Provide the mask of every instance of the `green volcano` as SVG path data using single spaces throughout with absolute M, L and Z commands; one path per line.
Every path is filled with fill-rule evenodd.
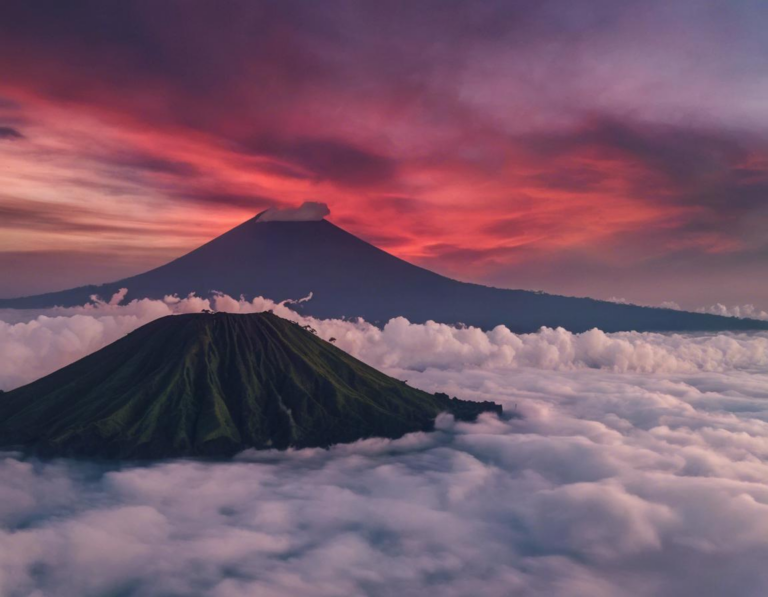
M 497 404 L 468 402 L 417 390 L 370 367 L 294 323 L 268 313 L 242 315 L 224 314 L 198 314 L 171 316 L 154 321 L 101 350 L 31 384 L 0 395 L 0 446 L 21 446 L 41 454 L 109 458 L 156 458 L 186 456 L 229 456 L 247 448 L 323 447 L 373 436 L 395 438 L 409 432 L 432 429 L 436 415 L 447 411 L 462 419 L 473 419 L 482 411 L 502 412 Z

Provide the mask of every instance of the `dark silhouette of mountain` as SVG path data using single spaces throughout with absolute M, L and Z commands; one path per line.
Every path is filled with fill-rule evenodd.
M 383 324 L 393 317 L 404 316 L 414 323 L 430 320 L 447 323 L 463 323 L 486 329 L 502 324 L 519 333 L 536 331 L 543 326 L 560 326 L 578 333 L 596 327 L 606 331 L 706 331 L 768 329 L 768 322 L 612 303 L 585 298 L 565 297 L 529 291 L 500 289 L 455 281 L 401 260 L 348 233 L 325 220 L 305 222 L 259 222 L 257 216 L 184 256 L 149 272 L 102 286 L 90 286 L 30 297 L 0 300 L 0 308 L 42 308 L 85 304 L 94 293 L 107 298 L 122 288 L 128 288 L 128 298 L 160 298 L 169 294 L 186 295 L 191 292 L 206 296 L 213 290 L 235 296 L 263 296 L 278 301 L 301 298 L 313 292 L 312 300 L 301 305 L 301 312 L 319 317 L 362 317 L 371 322 Z
M 439 412 L 450 412 L 460 419 L 470 420 L 486 410 L 501 413 L 501 407 L 493 403 L 468 402 L 417 390 L 376 370 L 293 323 L 268 313 L 243 315 L 223 314 L 196 314 L 165 317 L 148 324 L 103 349 L 29 385 L 0 395 L 0 446 L 24 446 L 44 455 L 82 456 L 106 458 L 154 458 L 184 456 L 228 456 L 248 448 L 323 447 L 373 436 L 396 438 L 408 432 L 431 429 Z

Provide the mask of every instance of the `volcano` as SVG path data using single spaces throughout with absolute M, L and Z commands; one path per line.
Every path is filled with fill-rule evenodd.
M 461 420 L 471 420 L 484 411 L 502 413 L 499 404 L 464 401 L 417 390 L 370 367 L 294 323 L 268 313 L 240 315 L 218 313 L 170 316 L 151 322 L 105 348 L 31 384 L 0 395 L 0 445 L 25 447 L 43 455 L 112 458 L 155 458 L 185 456 L 226 457 L 248 448 L 324 447 L 374 436 L 396 438 L 409 432 L 432 429 L 437 415 L 448 411 Z
M 140 275 L 99 286 L 88 286 L 31 297 L 0 300 L 0 308 L 42 308 L 83 305 L 94 295 L 108 297 L 126 287 L 130 298 L 160 298 L 174 294 L 185 296 L 193 292 L 203 297 L 215 290 L 233 296 L 261 296 L 279 301 L 304 297 L 312 293 L 313 299 L 296 307 L 306 314 L 321 318 L 361 317 L 379 325 L 400 315 L 417 324 L 430 320 L 451 324 L 461 323 L 487 329 L 503 324 L 516 333 L 534 332 L 543 326 L 580 332 L 597 327 L 607 332 L 626 331 L 714 331 L 768 329 L 768 322 L 614 303 L 590 299 L 559 296 L 530 291 L 501 289 L 456 281 L 401 260 L 352 235 L 324 219 L 316 221 L 261 221 L 257 216 L 212 241 L 165 265 Z

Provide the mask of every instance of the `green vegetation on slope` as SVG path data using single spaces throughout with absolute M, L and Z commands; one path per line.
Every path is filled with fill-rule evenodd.
M 437 413 L 448 411 L 463 419 L 472 419 L 483 411 L 501 412 L 500 405 L 462 401 L 417 390 L 368 366 L 297 325 L 269 313 L 243 315 L 203 314 L 171 316 L 152 322 L 99 351 L 40 380 L 0 396 L 0 445 L 22 445 L 44 454 L 120 458 L 155 458 L 177 456 L 226 456 L 248 448 L 322 447 L 373 436 L 398 437 L 411 431 L 432 429 Z

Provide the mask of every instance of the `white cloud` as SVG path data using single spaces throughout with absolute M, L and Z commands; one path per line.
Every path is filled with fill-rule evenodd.
M 762 310 L 751 304 L 733 306 L 729 307 L 720 303 L 716 304 L 706 308 L 697 309 L 697 312 L 706 313 L 731 317 L 745 318 L 763 320 L 768 320 L 768 312 Z
M 297 208 L 271 208 L 262 213 L 258 220 L 259 222 L 282 221 L 318 221 L 331 214 L 326 203 L 307 201 Z
M 395 320 L 381 331 L 363 322 L 309 321 L 324 336 L 414 386 L 477 400 L 495 400 L 523 418 L 501 420 L 486 415 L 473 425 L 442 417 L 434 434 L 412 434 L 395 441 L 374 439 L 324 450 L 244 453 L 230 463 L 172 461 L 143 466 L 119 466 L 63 460 L 41 462 L 10 454 L 0 461 L 0 595 L 104 595 L 202 595 L 207 597 L 381 595 L 614 597 L 763 595 L 768 585 L 768 366 L 765 334 L 704 336 L 587 333 L 575 335 L 557 329 L 519 336 L 499 328 L 490 332 Z M 166 313 L 210 307 L 241 311 L 272 309 L 291 316 L 285 305 L 220 297 L 207 302 L 194 298 L 116 304 L 112 301 L 2 327 L 0 352 L 12 336 L 34 353 L 47 346 L 49 361 L 70 359 L 87 345 Z
M 751 304 L 728 306 L 718 303 L 707 307 L 698 307 L 692 311 L 699 313 L 712 314 L 721 316 L 761 320 L 768 320 L 768 312 L 760 309 Z M 685 310 L 677 302 L 671 301 L 666 301 L 657 306 L 661 308 L 677 310 Z M 613 302 L 624 304 L 629 304 L 626 299 L 613 297 L 606 300 Z
M 622 333 L 607 334 L 597 329 L 576 335 L 563 329 L 544 329 L 534 334 L 514 334 L 502 325 L 488 332 L 472 327 L 458 328 L 433 322 L 414 324 L 403 318 L 392 319 L 381 329 L 362 321 L 322 320 L 302 317 L 290 309 L 291 300 L 280 304 L 260 297 L 250 301 L 217 294 L 206 300 L 192 295 L 185 298 L 167 297 L 163 300 L 140 299 L 121 304 L 127 293 L 122 290 L 109 300 L 98 300 L 82 307 L 49 309 L 42 313 L 30 311 L 25 317 L 13 311 L 0 312 L 0 389 L 11 389 L 47 374 L 97 350 L 154 319 L 172 314 L 196 312 L 206 309 L 239 313 L 248 313 L 272 310 L 280 316 L 311 325 L 325 339 L 336 338 L 337 346 L 376 367 L 401 367 L 414 369 L 467 367 L 494 368 L 535 367 L 554 370 L 592 368 L 617 371 L 664 372 L 720 371 L 727 369 L 747 370 L 768 365 L 768 333 L 692 336 L 678 334 Z

